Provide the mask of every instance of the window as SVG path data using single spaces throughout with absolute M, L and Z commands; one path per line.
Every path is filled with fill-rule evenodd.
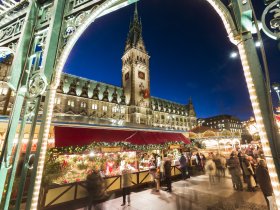
M 120 109 L 122 114 L 126 113 L 125 112 L 125 107 L 121 107 Z
M 97 104 L 92 104 L 92 108 L 93 110 L 97 110 Z
M 113 106 L 115 107 L 112 107 L 112 112 L 114 113 L 119 112 L 119 108 L 117 106 Z M 105 111 L 105 110 L 104 109 L 104 111 Z M 106 111 L 107 111 L 107 110 L 106 109 Z
M 86 102 L 81 102 L 81 106 L 82 108 L 86 108 Z
M 73 100 L 68 100 L 67 105 L 73 107 L 74 107 L 75 104 Z
M 55 104 L 60 104 L 61 103 L 61 99 L 59 98 L 55 98 Z
M 103 106 L 102 109 L 103 111 L 107 111 L 108 107 L 107 106 Z
M 145 80 L 145 73 L 140 71 L 138 73 L 138 78 Z
M 129 78 L 129 73 L 128 71 L 125 75 L 125 80 L 128 80 Z

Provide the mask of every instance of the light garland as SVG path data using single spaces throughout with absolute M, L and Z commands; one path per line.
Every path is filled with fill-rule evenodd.
M 272 156 L 268 139 L 268 137 L 265 131 L 264 121 L 262 117 L 260 109 L 260 105 L 256 94 L 256 90 L 254 85 L 252 81 L 253 81 L 247 56 L 246 54 L 245 47 L 243 42 L 241 42 L 237 45 L 239 50 L 239 51 L 246 81 L 249 92 L 252 105 L 259 133 L 264 154 L 265 155 L 268 169 L 272 184 L 273 190 L 276 198 L 276 204 L 278 209 L 280 209 L 280 202 L 279 198 L 280 194 L 280 189 L 279 180 L 277 175 L 276 170 Z
M 237 31 L 233 20 L 230 13 L 229 12 L 223 3 L 219 0 L 206 0 L 215 10 L 218 14 L 222 20 L 223 23 L 227 32 L 228 36 L 230 40 L 233 44 L 237 45 L 238 41 L 237 37 L 238 37 Z
M 280 189 L 279 180 L 277 175 L 275 166 L 273 160 L 267 135 L 265 129 L 264 125 L 264 121 L 261 115 L 260 106 L 253 81 L 247 56 L 245 52 L 245 47 L 243 42 L 239 42 L 241 41 L 239 37 L 234 23 L 228 11 L 220 0 L 207 0 L 213 7 L 217 12 L 221 18 L 223 22 L 229 37 L 230 41 L 234 44 L 238 46 L 240 56 L 247 85 L 255 117 L 259 132 L 264 153 L 265 154 L 271 180 L 273 189 L 276 198 L 276 204 L 278 209 L 280 209 Z
M 179 145 L 183 148 L 188 148 L 192 147 L 197 146 L 198 141 L 192 141 L 192 143 L 190 144 L 185 144 L 184 142 L 180 141 L 172 141 L 162 144 L 156 144 L 140 145 L 132 144 L 128 142 L 110 142 L 112 143 L 104 142 L 93 142 L 93 143 L 89 145 L 79 146 L 59 147 L 59 148 L 55 147 L 50 149 L 48 151 L 51 155 L 72 154 L 90 153 L 95 150 L 99 148 L 106 147 L 123 147 L 125 152 L 127 150 L 139 151 L 160 150 L 167 149 L 172 145 Z

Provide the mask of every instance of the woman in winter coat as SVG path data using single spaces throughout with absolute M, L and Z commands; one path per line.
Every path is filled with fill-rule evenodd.
M 269 201 L 267 197 L 272 196 L 273 192 L 273 191 L 270 178 L 266 164 L 264 160 L 262 159 L 260 159 L 258 165 L 256 169 L 256 176 L 261 189 L 264 195 L 265 199 L 267 203 L 268 209 L 270 209 L 269 206 Z

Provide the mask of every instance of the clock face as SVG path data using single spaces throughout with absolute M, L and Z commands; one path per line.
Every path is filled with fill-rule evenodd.
M 138 77 L 141 79 L 145 80 L 145 73 L 140 71 L 138 73 Z

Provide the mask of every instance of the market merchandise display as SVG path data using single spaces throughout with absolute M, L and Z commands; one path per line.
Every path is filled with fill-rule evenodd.
M 103 177 L 117 176 L 121 174 L 121 162 L 125 161 L 132 168 L 136 171 L 137 165 L 136 152 L 119 152 L 105 153 L 97 152 L 99 153 L 92 152 L 88 154 L 61 155 L 55 157 L 48 155 L 49 157 L 48 161 L 46 161 L 45 170 L 45 184 L 61 184 L 77 182 L 86 180 L 87 175 L 95 171 L 99 171 Z M 51 169 L 55 166 L 55 170 Z

